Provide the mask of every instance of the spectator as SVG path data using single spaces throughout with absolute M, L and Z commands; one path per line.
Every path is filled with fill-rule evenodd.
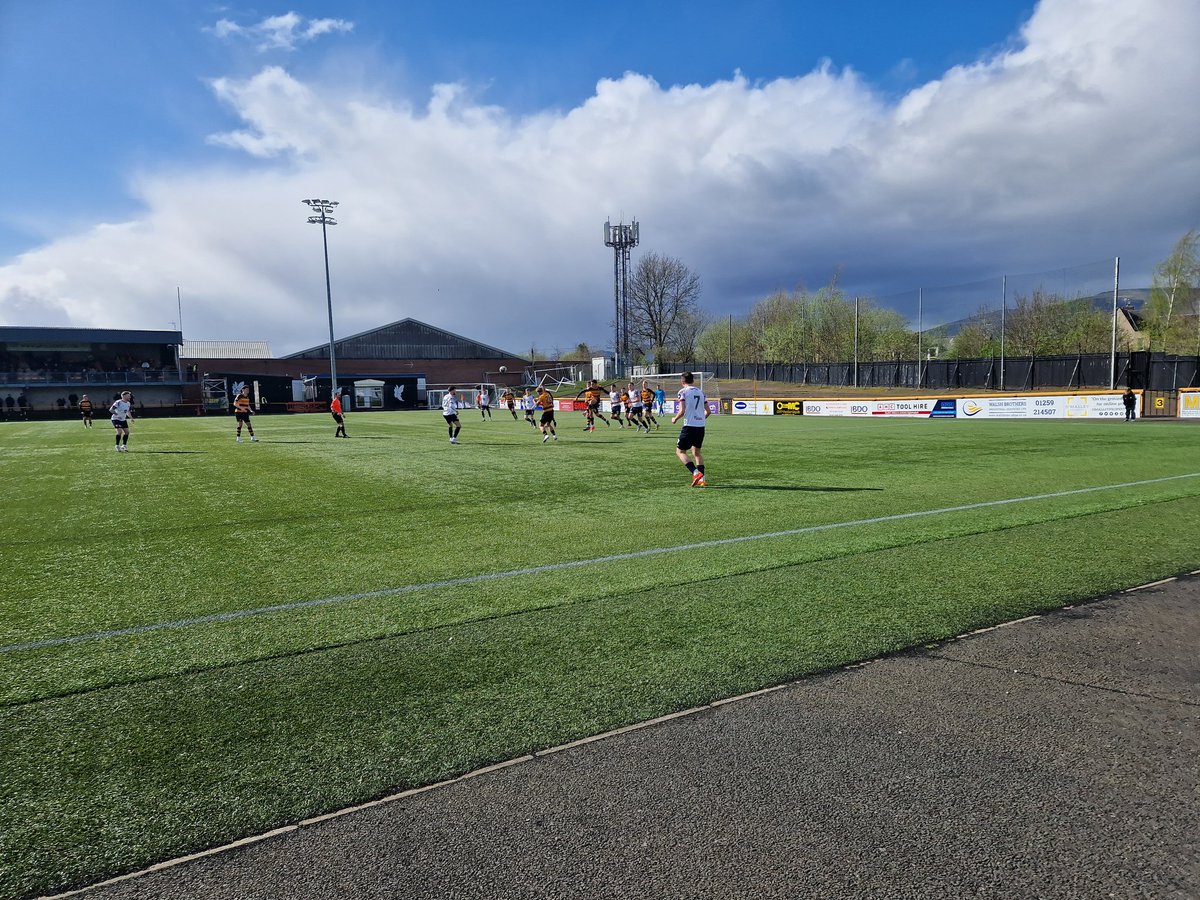
M 1136 420 L 1136 416 L 1137 398 L 1131 387 L 1127 387 L 1122 397 L 1125 410 L 1125 420 L 1127 422 Z

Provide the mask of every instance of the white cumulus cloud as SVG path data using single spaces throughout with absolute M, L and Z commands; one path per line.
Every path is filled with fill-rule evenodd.
M 218 38 L 241 38 L 251 41 L 260 52 L 272 50 L 293 50 L 300 44 L 308 42 L 324 34 L 353 31 L 354 24 L 350 21 L 330 18 L 310 19 L 290 11 L 284 14 L 268 17 L 253 25 L 243 26 L 229 19 L 221 19 L 209 30 Z
M 343 336 L 410 315 L 514 351 L 606 340 L 612 315 L 612 254 L 601 242 L 604 218 L 640 219 L 643 250 L 677 257 L 702 276 L 705 306 L 714 314 L 740 313 L 775 288 L 821 284 L 838 270 L 847 290 L 895 290 L 1121 257 L 1127 283 L 1142 282 L 1182 232 L 1200 223 L 1200 114 L 1194 101 L 1200 82 L 1200 6 L 1180 0 L 1114 4 L 1093 0 L 1043 0 L 1011 45 L 891 100 L 851 71 L 828 64 L 801 76 L 756 83 L 738 74 L 714 83 L 665 86 L 638 72 L 600 81 L 592 95 L 572 109 L 521 115 L 481 102 L 467 85 L 439 85 L 428 98 L 380 97 L 301 80 L 285 68 L 268 66 L 249 78 L 214 80 L 214 97 L 237 114 L 241 126 L 209 140 L 230 153 L 227 164 L 178 172 L 167 166 L 136 173 L 131 186 L 145 211 L 132 222 L 103 224 L 45 245 L 0 267 L 0 323 L 159 327 L 174 319 L 175 286 L 183 288 L 185 329 L 189 339 L 266 339 L 281 353 L 323 342 L 325 287 L 320 231 L 305 222 L 307 196 L 341 201 L 328 244 L 337 330 Z M 280 27 L 293 36 L 316 25 L 299 21 Z

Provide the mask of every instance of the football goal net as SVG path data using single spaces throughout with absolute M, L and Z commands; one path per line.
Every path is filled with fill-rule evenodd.
M 681 385 L 680 372 L 638 376 L 633 379 L 638 388 L 644 380 L 652 391 L 662 391 L 666 406 L 664 411 L 673 412 L 673 404 Z M 721 396 L 719 380 L 714 373 L 697 371 L 694 373 L 694 384 L 704 392 L 706 399 L 711 400 L 719 400 Z

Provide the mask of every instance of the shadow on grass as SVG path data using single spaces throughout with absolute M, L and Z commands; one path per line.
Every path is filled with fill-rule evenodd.
M 844 492 L 883 491 L 883 488 L 871 487 L 848 487 L 792 485 L 742 484 L 735 483 L 732 484 L 709 485 L 708 490 L 753 490 L 776 491 L 827 492 Z
M 202 454 L 207 451 L 189 450 L 144 450 L 139 452 L 146 454 L 157 454 L 164 455 L 169 454 L 173 455 L 178 454 Z

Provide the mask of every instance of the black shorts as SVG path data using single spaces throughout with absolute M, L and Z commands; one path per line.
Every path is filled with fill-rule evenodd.
M 629 409 L 629 414 L 636 417 L 641 417 L 643 410 L 643 406 L 631 406 Z
M 335 412 L 331 411 L 331 415 L 335 422 L 340 425 L 344 423 L 344 416 Z
M 547 409 L 542 412 L 540 423 L 542 425 L 555 424 L 555 414 L 553 409 Z
M 85 419 L 91 419 L 94 413 L 90 410 L 81 410 L 81 416 Z
M 250 413 L 246 412 L 236 412 L 235 415 L 237 422 L 242 423 L 249 424 L 250 420 Z
M 116 429 L 128 429 L 129 425 L 129 420 L 122 420 L 112 419 L 112 423 Z
M 445 421 L 449 424 L 454 424 L 458 423 L 459 419 L 457 414 L 447 415 L 443 414 Z
M 677 444 L 678 449 L 685 451 L 692 449 L 698 450 L 702 448 L 705 431 L 705 427 L 689 426 L 684 426 L 680 432 Z
M 615 416 L 620 415 L 622 410 L 622 405 L 618 403 L 614 403 L 612 406 L 612 414 Z

